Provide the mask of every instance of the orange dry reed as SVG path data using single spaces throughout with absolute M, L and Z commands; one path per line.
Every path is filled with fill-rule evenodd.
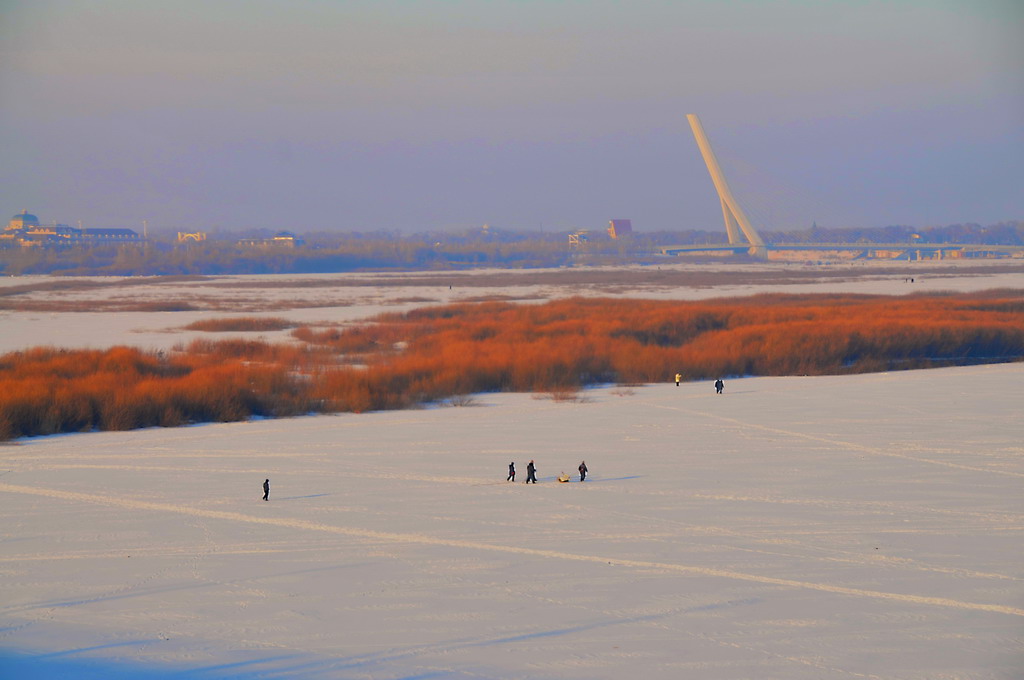
M 352 380 L 336 376 L 318 386 L 318 399 L 333 400 L 339 383 L 345 383 L 345 395 L 338 406 L 358 401 L 367 408 L 388 408 L 458 393 L 485 391 L 544 391 L 601 382 L 640 383 L 666 380 L 678 372 L 688 380 L 741 375 L 806 375 L 853 373 L 947 365 L 1011 361 L 1024 359 L 1024 301 L 1020 298 L 945 296 L 904 298 L 764 295 L 738 300 L 702 302 L 673 302 L 574 298 L 535 306 L 495 303 L 453 305 L 380 316 L 375 322 L 349 331 L 305 335 L 306 341 L 323 343 L 343 353 L 362 353 L 367 368 L 358 378 L 360 399 L 352 396 Z M 400 352 L 394 348 L 397 341 L 405 343 Z
M 426 308 L 403 314 L 389 314 L 350 329 L 297 329 L 292 335 L 304 344 L 275 344 L 239 339 L 217 342 L 201 340 L 167 356 L 124 347 L 104 351 L 37 349 L 0 356 L 0 437 L 243 419 L 252 415 L 282 416 L 306 412 L 362 411 L 399 408 L 461 394 L 488 391 L 558 391 L 601 382 L 638 383 L 663 381 L 680 372 L 686 380 L 749 375 L 820 375 L 1021 360 L 1024 356 L 1024 297 L 1017 290 L 984 294 L 904 297 L 762 295 L 744 299 L 701 302 L 676 302 L 574 298 L 534 306 L 495 302 Z

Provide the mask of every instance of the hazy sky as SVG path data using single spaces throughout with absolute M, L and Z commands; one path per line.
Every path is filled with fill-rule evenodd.
M 225 229 L 454 230 L 488 223 L 498 229 L 601 229 L 610 218 L 631 218 L 637 230 L 724 229 L 718 200 L 685 120 L 685 113 L 698 113 L 739 200 L 762 229 L 832 226 L 934 225 L 1024 219 L 1024 3 L 1019 0 L 621 0 L 366 0 L 0 0 L 0 218 L 27 208 L 43 221 L 95 226 Z

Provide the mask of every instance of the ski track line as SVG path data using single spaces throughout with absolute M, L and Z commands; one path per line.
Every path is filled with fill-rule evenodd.
M 6 556 L 0 557 L 0 563 L 36 562 L 40 561 L 105 559 L 123 554 L 143 558 L 158 558 L 187 556 L 192 556 L 196 554 L 194 549 L 167 550 L 155 549 L 124 548 L 119 550 L 74 554 Z M 247 549 L 239 549 L 219 550 L 215 551 L 216 556 L 231 555 L 257 555 L 281 553 L 292 554 L 306 552 L 323 552 L 333 549 L 329 547 L 316 548 Z
M 0 491 L 118 507 L 134 510 L 151 510 L 206 518 L 283 527 L 301 530 L 316 531 L 386 542 L 408 543 L 526 555 L 556 559 L 616 565 L 730 579 L 785 587 L 806 589 L 842 595 L 1005 614 L 1024 617 L 1024 609 L 1000 605 L 968 602 L 944 598 L 893 593 L 772 577 L 696 566 L 568 553 L 558 551 L 491 544 L 465 540 L 436 538 L 427 535 L 377 531 L 321 524 L 304 520 L 253 516 L 235 512 L 218 511 L 100 495 L 0 483 Z
M 61 463 L 39 464 L 31 463 L 25 469 L 33 471 L 88 469 L 139 472 L 174 472 L 189 473 L 198 472 L 214 474 L 229 474 L 233 475 L 246 474 L 260 475 L 267 473 L 267 469 L 213 468 L 176 466 L 105 464 L 75 463 Z M 423 474 L 375 473 L 369 472 L 349 471 L 344 475 L 348 478 L 394 480 L 434 483 L 447 483 L 463 485 L 501 485 L 507 482 L 481 482 L 481 478 L 442 476 Z M 308 472 L 294 472 L 287 470 L 274 470 L 272 474 L 280 476 L 308 476 Z
M 866 557 L 858 553 L 809 544 L 794 540 L 770 540 L 758 534 L 743 532 L 707 525 L 696 525 L 683 522 L 616 511 L 610 511 L 621 516 L 644 520 L 651 523 L 660 522 L 687 529 L 693 536 L 722 536 L 742 538 L 759 544 L 770 543 L 794 549 L 792 551 L 772 550 L 713 543 L 708 545 L 719 549 L 793 558 L 873 566 L 911 568 L 915 570 L 970 577 L 1018 581 L 1023 579 L 1003 574 L 958 568 L 937 567 L 924 564 L 916 560 L 904 558 L 893 558 L 882 555 Z M 825 554 L 804 555 L 794 551 L 801 550 L 816 553 L 829 553 Z M 666 540 L 660 536 L 654 535 L 647 540 Z M 581 506 L 565 506 L 582 511 L 587 510 Z M 640 536 L 634 533 L 629 535 L 636 537 Z M 823 534 L 831 537 L 831 532 Z
M 177 466 L 100 464 L 76 463 L 35 464 L 30 462 L 26 469 L 30 471 L 83 470 L 100 470 L 142 472 L 169 472 L 215 474 L 228 474 L 237 475 L 246 474 L 259 475 L 267 473 L 267 468 L 242 469 L 238 468 L 216 468 Z M 307 473 L 284 470 L 274 470 L 273 474 L 277 476 L 286 475 L 300 476 Z
M 136 447 L 133 442 L 126 442 L 128 449 L 144 455 L 149 459 L 169 458 L 176 459 L 198 459 L 202 460 L 211 459 L 258 459 L 263 458 L 272 459 L 299 458 L 313 460 L 325 460 L 323 452 L 313 453 L 262 452 L 250 451 L 237 452 L 225 450 L 208 450 L 203 453 L 184 452 L 179 449 L 165 448 Z M 85 460 L 122 459 L 124 455 L 123 451 L 93 452 L 87 456 L 83 456 L 80 449 L 54 449 L 45 454 L 59 460 L 73 460 L 78 459 Z M 20 457 L 30 460 L 28 451 L 20 451 Z
M 903 459 L 918 462 L 977 472 L 991 473 L 1009 476 L 1024 477 L 1023 473 L 972 466 L 935 460 L 911 455 L 901 454 L 866 445 L 789 430 L 746 422 L 740 419 L 707 412 L 655 403 L 648 403 L 652 407 L 684 412 L 693 415 L 737 424 L 744 428 L 757 429 L 778 434 L 839 446 L 871 454 Z
M 707 500 L 721 500 L 743 502 L 823 507 L 827 509 L 850 510 L 866 510 L 873 514 L 889 515 L 899 513 L 905 514 L 914 513 L 947 515 L 957 517 L 968 517 L 1004 523 L 1012 521 L 1017 522 L 1024 520 L 1024 515 L 1006 512 L 993 512 L 989 513 L 965 510 L 953 510 L 874 501 L 835 501 L 824 499 L 802 499 L 765 496 L 743 496 L 723 494 L 703 494 L 695 493 L 692 497 Z

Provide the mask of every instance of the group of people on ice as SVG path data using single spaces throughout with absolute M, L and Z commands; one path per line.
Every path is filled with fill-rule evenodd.
M 535 462 L 531 459 L 527 465 L 527 478 L 524 483 L 537 483 Z M 507 481 L 514 482 L 516 474 L 515 461 L 509 463 Z M 588 470 L 585 461 L 582 461 L 578 467 L 581 482 L 585 481 Z M 571 478 L 563 471 L 558 478 L 558 482 L 568 482 Z
M 524 483 L 537 483 L 535 462 L 531 459 L 527 465 L 527 478 Z M 588 470 L 585 461 L 581 461 L 578 467 L 581 482 L 585 481 Z M 507 481 L 514 482 L 516 474 L 515 461 L 509 463 Z M 269 479 L 266 479 L 263 484 L 263 501 L 269 501 L 270 486 Z M 558 478 L 558 482 L 570 482 L 569 476 L 563 471 Z
M 526 484 L 532 482 L 537 483 L 537 465 L 531 460 L 526 466 Z M 580 471 L 580 481 L 586 481 L 587 477 L 587 461 L 580 461 L 580 467 L 576 468 Z M 263 500 L 266 501 L 270 500 L 270 481 L 268 478 L 263 484 Z M 509 463 L 509 475 L 506 481 L 515 481 L 515 460 Z M 725 384 L 720 377 L 715 383 L 715 392 L 720 395 L 725 388 Z M 569 481 L 569 476 L 563 471 L 558 477 L 558 481 Z M 676 387 L 678 387 L 683 378 L 682 374 L 676 373 Z
M 527 465 L 527 476 L 525 483 L 537 483 L 535 462 L 531 459 Z M 515 461 L 509 463 L 507 481 L 511 482 L 515 481 L 516 474 Z M 588 470 L 585 461 L 581 461 L 578 470 L 581 482 L 585 481 Z M 715 381 L 714 386 L 717 394 L 723 394 L 724 383 L 720 377 Z M 269 478 L 263 484 L 264 494 L 263 499 L 265 501 L 269 500 Z M 559 482 L 570 482 L 570 477 L 563 471 L 557 478 Z M 678 372 L 674 377 L 676 386 L 679 386 L 683 376 Z
M 714 386 L 717 394 L 723 394 L 724 384 L 723 379 L 719 378 L 715 380 Z M 681 373 L 676 373 L 674 377 L 676 387 L 679 387 L 683 377 Z

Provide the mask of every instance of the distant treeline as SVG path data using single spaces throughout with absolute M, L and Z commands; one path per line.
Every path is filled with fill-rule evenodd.
M 725 233 L 696 230 L 673 232 L 638 232 L 627 238 L 612 241 L 602 230 L 591 233 L 585 246 L 571 249 L 566 233 L 475 230 L 459 233 L 430 233 L 407 235 L 380 233 L 303 233 L 304 245 L 271 247 L 240 246 L 237 242 L 242 236 L 263 237 L 271 234 L 260 230 L 243 233 L 220 233 L 203 242 L 180 243 L 157 239 L 144 243 L 93 246 L 77 245 L 26 248 L 11 242 L 0 248 L 0 273 L 7 275 L 38 274 L 80 275 L 184 275 L 209 274 L 318 273 L 397 269 L 451 269 L 492 266 L 521 268 L 556 267 L 573 264 L 610 264 L 654 262 L 657 257 L 651 254 L 661 245 L 720 244 L 727 242 Z M 993 225 L 962 224 L 920 229 L 896 226 L 871 229 L 816 228 L 805 230 L 761 232 L 768 243 L 905 243 L 910 242 L 1024 245 L 1024 222 L 1007 222 Z
M 489 302 L 425 308 L 402 314 L 388 314 L 349 329 L 299 327 L 292 332 L 296 342 L 275 344 L 248 340 L 196 341 L 167 354 L 120 347 L 105 351 L 40 348 L 0 356 L 0 438 L 92 430 L 114 430 L 319 412 L 357 412 L 410 407 L 464 395 L 490 391 L 527 391 L 563 393 L 594 383 L 645 383 L 665 381 L 680 372 L 687 381 L 735 376 L 839 374 L 1024 360 L 1024 291 L 995 291 L 984 294 L 901 297 L 762 295 L 744 299 L 695 302 L 571 298 L 537 305 Z

